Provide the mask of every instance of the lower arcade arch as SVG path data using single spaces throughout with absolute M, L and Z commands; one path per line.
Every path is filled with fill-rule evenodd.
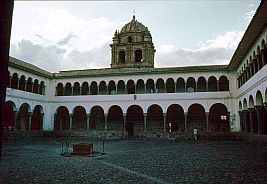
M 2 126 L 5 131 L 5 129 L 10 130 L 15 130 L 15 116 L 14 112 L 16 108 L 14 103 L 11 101 L 6 101 L 4 104 L 3 115 L 3 119 Z
M 229 120 L 229 116 L 227 108 L 224 104 L 218 103 L 212 105 L 209 111 L 209 118 L 208 127 L 209 131 L 221 131 L 228 132 L 230 129 Z
M 105 124 L 104 109 L 103 111 L 102 107 L 98 106 L 95 106 L 91 108 L 90 118 L 90 122 L 89 125 L 90 129 L 104 131 L 105 129 Z
M 24 103 L 20 106 L 19 111 L 17 116 L 16 125 L 17 130 L 28 130 L 31 125 L 29 125 L 30 121 L 30 108 L 29 104 L 25 103 Z
M 43 115 L 44 115 L 42 106 L 38 105 L 36 105 L 33 111 L 31 123 L 31 129 L 34 130 L 41 130 L 43 125 Z
M 107 121 L 108 125 L 108 130 L 113 131 L 122 131 L 124 130 L 123 123 L 123 113 L 122 109 L 118 106 L 116 105 L 114 105 L 110 107 L 108 113 Z
M 127 110 L 126 118 L 125 129 L 128 133 L 128 136 L 133 136 L 138 134 L 139 133 L 144 131 L 144 119 L 143 110 L 140 106 L 136 105 L 131 105 Z
M 162 108 L 158 105 L 152 105 L 148 108 L 147 113 L 147 124 L 146 129 L 147 131 L 156 132 L 164 131 L 164 119 L 163 112 Z
M 169 106 L 167 110 L 167 122 L 168 131 L 171 132 L 181 131 L 185 131 L 185 124 L 184 111 L 182 107 L 179 105 L 177 104 L 173 104 Z
M 87 121 L 86 115 L 86 111 L 84 107 L 80 106 L 76 106 L 73 111 L 72 124 L 72 130 L 86 130 L 87 128 L 87 124 L 86 119 Z
M 193 104 L 189 107 L 188 111 L 187 126 L 187 131 L 193 131 L 194 128 L 196 128 L 200 131 L 207 131 L 207 124 L 205 110 L 203 106 L 199 104 Z
M 58 107 L 55 115 L 55 120 L 54 129 L 57 130 L 61 131 L 64 130 L 70 130 L 70 119 L 69 112 L 67 108 L 68 107 L 63 106 L 59 106 L 61 107 Z

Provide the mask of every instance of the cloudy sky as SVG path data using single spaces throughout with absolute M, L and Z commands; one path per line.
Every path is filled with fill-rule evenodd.
M 53 1 L 46 2 L 26 1 L 15 1 L 13 16 L 13 21 L 11 39 L 10 55 L 52 72 L 56 72 L 64 70 L 96 68 L 105 68 L 110 67 L 110 49 L 109 45 L 116 29 L 121 29 L 123 25 L 131 20 L 134 12 L 138 21 L 143 23 L 151 32 L 156 49 L 155 62 L 155 67 L 164 67 L 198 65 L 215 64 L 228 64 L 236 48 L 256 10 L 260 2 L 259 0 L 250 0 L 230 1 L 216 0 L 196 1 L 82 1 L 78 2 L 64 1 L 57 2 Z

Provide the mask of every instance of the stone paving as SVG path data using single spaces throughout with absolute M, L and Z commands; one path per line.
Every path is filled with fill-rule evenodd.
M 3 152 L 1 160 L 0 175 L 0 183 L 48 183 L 118 183 L 191 183 L 267 183 L 267 147 L 235 141 L 180 141 L 146 140 L 127 140 L 105 141 L 105 154 L 101 156 L 85 157 L 66 157 L 60 156 L 62 149 L 60 140 L 44 139 L 36 141 L 19 139 L 3 143 Z M 102 152 L 102 145 L 100 142 L 95 148 Z

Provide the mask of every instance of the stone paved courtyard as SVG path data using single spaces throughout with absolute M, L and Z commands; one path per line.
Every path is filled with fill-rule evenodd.
M 46 139 L 36 141 L 26 140 L 16 140 L 4 142 L 1 162 L 0 183 L 80 183 L 167 183 L 267 183 L 267 148 L 262 146 L 231 141 L 170 141 L 148 140 L 127 140 L 105 141 L 105 155 L 90 157 L 66 157 L 60 156 L 62 149 L 60 140 Z M 100 142 L 95 148 L 102 152 L 102 145 Z

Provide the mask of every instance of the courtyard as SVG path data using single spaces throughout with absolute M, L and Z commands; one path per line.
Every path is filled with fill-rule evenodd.
M 3 151 L 1 160 L 0 177 L 0 183 L 72 183 L 149 183 L 267 183 L 267 147 L 259 145 L 245 143 L 240 141 L 214 141 L 152 140 L 121 140 L 105 141 L 104 154 L 99 154 L 94 156 L 84 157 L 79 156 L 67 157 L 61 156 L 62 150 L 62 140 L 49 138 L 35 140 L 21 139 L 5 140 L 3 144 Z M 103 141 L 77 140 L 73 140 L 69 143 L 82 142 L 90 142 L 94 143 L 94 149 L 103 153 Z

